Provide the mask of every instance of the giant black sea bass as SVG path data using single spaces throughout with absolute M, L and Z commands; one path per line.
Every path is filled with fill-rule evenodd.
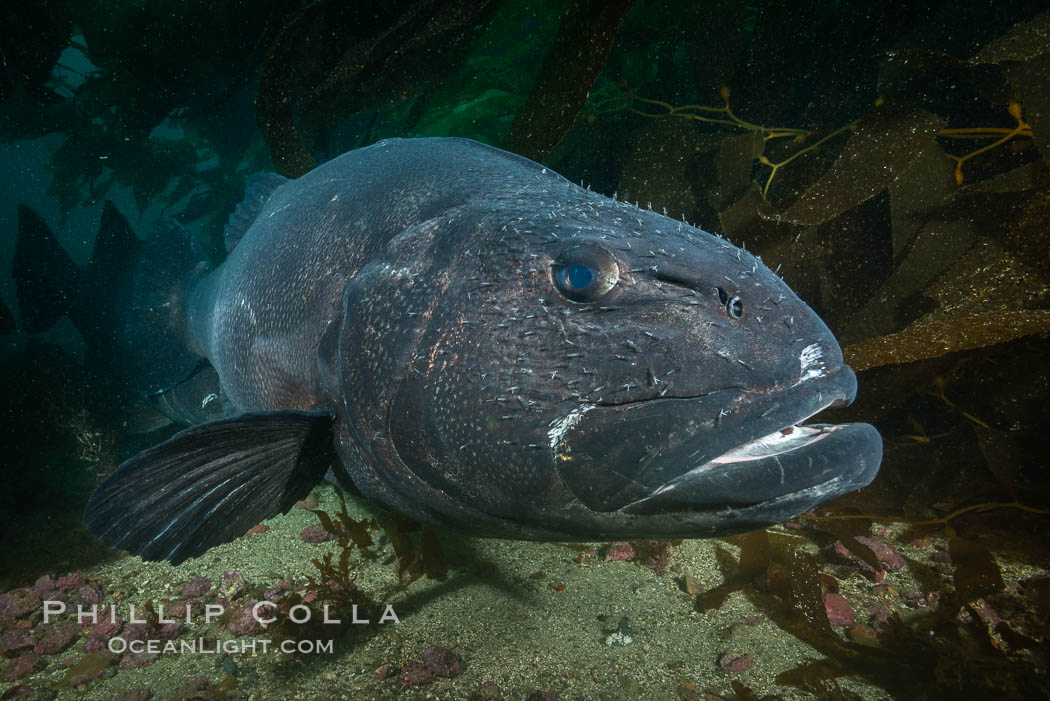
M 537 163 L 470 140 L 390 139 L 340 156 L 296 180 L 257 175 L 227 229 L 228 259 L 212 271 L 185 235 L 170 226 L 151 247 L 167 251 L 161 263 L 145 260 L 129 328 L 151 330 L 154 381 L 176 382 L 205 360 L 216 370 L 227 417 L 195 426 L 127 461 L 94 492 L 86 509 L 86 524 L 106 544 L 177 563 L 238 536 L 260 521 L 287 510 L 324 478 L 420 521 L 485 536 L 550 540 L 704 537 L 754 529 L 779 522 L 874 479 L 882 455 L 880 435 L 870 424 L 803 424 L 816 413 L 852 402 L 857 383 L 828 327 L 756 257 L 697 228 L 580 188 Z

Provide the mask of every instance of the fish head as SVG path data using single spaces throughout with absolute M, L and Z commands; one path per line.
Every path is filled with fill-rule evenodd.
M 429 224 L 363 271 L 345 299 L 342 388 L 349 417 L 343 461 L 366 465 L 353 477 L 366 495 L 425 521 L 498 536 L 546 539 L 619 539 L 633 537 L 701 537 L 745 531 L 786 520 L 830 498 L 870 483 L 881 460 L 881 438 L 870 424 L 802 424 L 815 414 L 853 401 L 857 382 L 829 328 L 761 260 L 723 239 L 666 217 L 556 182 L 527 198 L 518 193 L 495 206 L 460 209 Z M 384 358 L 371 358 L 372 348 L 385 348 Z

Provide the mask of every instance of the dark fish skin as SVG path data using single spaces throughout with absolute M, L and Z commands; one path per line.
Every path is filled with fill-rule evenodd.
M 185 297 L 187 343 L 215 367 L 231 418 L 193 428 L 125 463 L 91 498 L 86 523 L 107 543 L 152 558 L 180 562 L 288 507 L 325 474 L 367 498 L 422 521 L 486 536 L 558 540 L 713 536 L 774 524 L 873 480 L 881 459 L 881 438 L 869 424 L 797 426 L 812 414 L 852 401 L 857 383 L 829 329 L 789 288 L 756 257 L 698 228 L 586 191 L 533 161 L 465 139 L 388 140 L 338 157 L 296 180 L 276 184 L 224 264 L 194 286 Z

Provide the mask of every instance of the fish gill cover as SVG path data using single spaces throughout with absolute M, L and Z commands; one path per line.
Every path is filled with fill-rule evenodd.
M 268 169 L 293 177 L 350 149 L 393 136 L 466 136 L 521 152 L 594 189 L 688 221 L 759 254 L 832 327 L 859 379 L 858 400 L 838 415 L 876 424 L 887 444 L 878 481 L 791 524 L 727 543 L 641 541 L 575 547 L 490 545 L 348 514 L 323 490 L 321 528 L 299 535 L 315 518 L 302 509 L 176 570 L 105 552 L 78 524 L 90 488 L 124 460 L 168 434 L 136 432 L 164 423 L 130 398 L 120 379 L 45 336 L 4 335 L 5 484 L 2 616 L 5 693 L 73 696 L 142 690 L 181 698 L 306 693 L 414 694 L 434 688 L 453 696 L 621 694 L 662 698 L 785 696 L 1034 698 L 1047 694 L 1046 442 L 1050 255 L 1049 16 L 1026 3 L 898 3 L 886 7 L 845 3 L 478 3 L 424 2 L 378 10 L 337 2 L 85 2 L 7 3 L 0 10 L 0 132 L 17 189 L 68 244 L 95 231 L 62 232 L 66 215 L 112 198 L 142 237 L 160 212 L 180 219 L 216 261 L 224 255 L 223 225 L 243 194 L 246 175 Z M 166 629 L 153 614 L 130 636 L 223 639 L 259 633 L 243 610 L 267 597 L 285 608 L 321 600 L 346 606 L 390 599 L 407 612 L 405 627 L 350 637 L 337 661 L 264 661 L 237 655 L 211 665 L 107 651 L 99 644 L 115 631 L 43 625 L 41 600 L 134 604 L 228 601 L 225 618 Z M 16 201 L 4 199 L 5 252 L 13 249 Z M 417 578 L 443 571 L 475 600 Z M 47 169 L 26 171 L 21 154 L 42 148 Z M 21 325 L 14 284 L 7 280 L 1 294 Z M 767 637 L 795 644 L 788 656 L 762 644 Z M 284 625 L 274 638 L 313 632 Z M 360 529 L 384 533 L 369 547 Z M 195 405 L 168 397 L 192 417 Z

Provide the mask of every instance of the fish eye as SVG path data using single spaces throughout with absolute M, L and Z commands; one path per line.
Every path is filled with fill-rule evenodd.
M 619 281 L 619 266 L 616 260 L 608 251 L 596 246 L 578 245 L 565 250 L 555 260 L 551 269 L 552 282 L 560 294 L 570 301 L 580 303 L 592 302 L 609 292 Z

